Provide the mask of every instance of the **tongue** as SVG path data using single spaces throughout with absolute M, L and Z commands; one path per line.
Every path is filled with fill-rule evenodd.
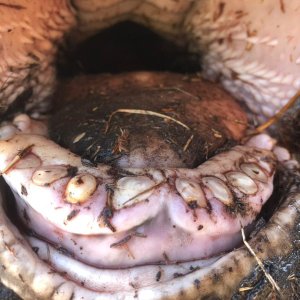
M 68 91 L 59 95 L 59 101 L 68 103 L 54 115 L 50 122 L 50 135 L 56 142 L 93 163 L 107 163 L 114 164 L 120 167 L 195 167 L 214 154 L 221 147 L 226 148 L 235 144 L 235 139 L 241 136 L 245 129 L 246 121 L 245 114 L 232 98 L 214 86 L 203 81 L 199 78 L 184 78 L 180 75 L 168 74 L 133 73 L 120 75 L 110 79 L 110 86 L 119 81 L 118 92 L 115 92 L 115 86 L 107 87 L 106 77 L 81 78 L 81 85 L 86 86 L 82 92 L 77 90 L 78 82 L 74 79 L 63 89 Z M 143 80 L 147 75 L 147 85 Z

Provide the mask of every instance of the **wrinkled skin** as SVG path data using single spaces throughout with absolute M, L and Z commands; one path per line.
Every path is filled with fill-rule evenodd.
M 79 40 L 106 26 L 123 19 L 127 18 L 144 23 L 172 39 L 180 37 L 190 45 L 191 51 L 203 51 L 204 75 L 211 79 L 219 81 L 240 100 L 244 100 L 252 111 L 260 115 L 260 119 L 270 116 L 278 108 L 299 88 L 299 48 L 297 48 L 297 1 L 275 3 L 255 1 L 242 3 L 233 1 L 220 3 L 213 1 L 200 1 L 195 4 L 185 1 L 180 1 L 176 4 L 161 1 L 153 5 L 147 3 L 140 6 L 133 2 L 128 4 L 108 3 L 83 3 L 72 1 L 78 13 L 78 27 L 73 32 L 73 41 Z M 1 14 L 0 26 L 3 41 L 1 51 L 1 80 L 3 84 L 1 91 L 1 104 L 4 112 L 15 101 L 23 103 L 24 109 L 38 108 L 42 110 L 47 108 L 42 101 L 52 92 L 54 82 L 53 67 L 56 51 L 56 45 L 75 23 L 74 14 L 70 6 L 62 1 L 49 1 L 41 6 L 37 0 L 15 6 L 0 4 Z M 206 285 L 200 285 L 192 273 L 187 281 L 182 281 L 182 288 L 172 292 L 172 286 L 166 288 L 170 297 L 190 298 L 205 297 L 220 298 L 229 297 L 236 291 L 235 298 L 258 295 L 262 299 L 273 295 L 269 284 L 261 276 L 261 272 L 255 269 L 255 261 L 243 247 L 231 253 L 213 267 L 212 275 L 208 276 Z M 291 171 L 294 178 L 283 193 L 283 203 L 266 227 L 259 232 L 251 241 L 251 245 L 259 256 L 271 265 L 280 262 L 287 266 L 289 261 L 297 261 L 298 249 L 299 229 L 296 225 L 299 221 L 299 181 L 297 173 Z M 286 298 L 297 297 L 297 263 L 292 270 L 287 268 L 286 280 L 278 279 Z M 21 294 L 23 283 L 18 283 L 15 275 L 8 274 L 3 280 Z M 237 289 L 242 276 L 245 277 L 243 285 L 255 287 L 252 291 L 239 294 Z M 22 296 L 29 299 L 37 297 L 33 283 Z M 41 15 L 28 20 L 26 16 L 34 16 L 33 12 L 42 11 Z M 2 245 L 6 252 L 1 256 L 7 259 L 7 241 Z M 272 275 L 277 278 L 279 270 L 273 270 Z M 99 22 L 90 22 L 94 15 Z M 19 251 L 30 251 L 25 246 Z M 56 287 L 61 280 L 56 276 Z M 54 24 L 50 22 L 54 13 L 57 18 L 53 18 Z M 44 26 L 49 29 L 45 35 Z M 13 43 L 16 38 L 20 43 Z M 232 268 L 237 276 L 232 275 Z M 241 28 L 234 25 L 242 24 Z M 275 234 L 277 229 L 281 234 Z

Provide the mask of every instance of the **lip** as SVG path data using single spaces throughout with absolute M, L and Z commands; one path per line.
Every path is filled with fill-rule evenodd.
M 261 298 L 272 293 L 272 287 L 264 278 L 260 269 L 256 267 L 257 263 L 247 248 L 244 246 L 231 252 L 202 270 L 196 271 L 183 277 L 176 278 L 167 283 L 160 284 L 154 289 L 145 288 L 132 293 L 122 293 L 115 295 L 121 298 L 133 298 L 137 296 L 141 299 L 152 298 L 164 298 L 167 294 L 169 298 L 182 298 L 191 299 L 201 297 L 227 298 L 233 295 L 237 297 L 250 296 L 256 294 Z M 50 299 L 58 296 L 77 299 L 83 296 L 87 298 L 96 299 L 100 295 L 77 284 L 58 273 L 53 273 L 53 269 L 39 259 L 21 234 L 6 216 L 3 206 L 5 198 L 4 189 L 1 185 L 1 208 L 0 215 L 1 233 L 0 246 L 1 252 L 0 259 L 2 271 L 0 276 L 3 283 L 14 290 L 25 299 L 34 299 L 39 298 Z M 280 199 L 281 205 L 265 226 L 254 235 L 249 242 L 251 247 L 263 261 L 275 268 L 272 273 L 282 288 L 283 293 L 293 293 L 293 287 L 297 290 L 296 279 L 292 275 L 295 269 L 289 267 L 289 259 L 295 262 L 299 261 L 299 222 L 300 198 L 299 175 L 296 170 L 285 173 L 282 177 L 288 177 L 289 184 Z M 286 276 L 279 277 L 276 265 L 286 268 Z M 243 293 L 240 288 L 251 288 Z M 233 270 L 237 272 L 239 276 L 232 276 Z M 37 271 L 42 277 L 36 278 Z M 100 297 L 112 297 L 104 294 Z M 242 283 L 238 280 L 243 278 Z

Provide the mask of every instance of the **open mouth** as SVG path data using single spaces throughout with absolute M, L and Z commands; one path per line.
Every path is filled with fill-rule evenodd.
M 297 71 L 291 61 L 297 65 L 297 49 L 289 46 L 289 64 L 282 68 L 274 67 L 273 55 L 280 58 L 281 31 L 273 37 L 246 22 L 255 12 L 256 5 L 220 3 L 189 4 L 185 2 L 157 4 L 73 2 L 74 13 L 68 4 L 48 1 L 45 6 L 0 4 L 12 27 L 7 29 L 7 33 L 30 27 L 26 22 L 31 9 L 41 13 L 42 18 L 35 19 L 37 29 L 22 37 L 20 44 L 11 47 L 16 59 L 7 59 L 10 77 L 5 72 L 2 91 L 4 119 L 0 131 L 0 164 L 2 175 L 13 190 L 13 196 L 2 189 L 1 232 L 1 280 L 25 299 L 86 299 L 119 298 L 125 299 L 198 298 L 260 298 L 278 293 L 285 297 L 293 297 L 298 293 L 299 253 L 299 185 L 298 164 L 289 151 L 277 145 L 276 134 L 272 139 L 267 133 L 249 137 L 246 131 L 254 124 L 273 115 L 299 87 Z M 98 62 L 96 48 L 117 36 L 118 41 L 136 30 L 142 32 L 135 39 L 145 36 L 150 50 L 140 49 L 123 65 L 124 59 Z M 72 63 L 56 56 L 56 45 L 64 40 L 64 33 L 71 33 L 71 42 L 86 40 L 77 46 Z M 265 3 L 255 15 L 259 21 L 259 16 L 283 14 L 280 26 L 284 26 L 287 10 L 291 10 L 289 17 L 291 21 L 298 7 Z M 103 28 L 127 19 L 146 24 L 175 43 L 164 42 L 146 30 L 126 22 L 97 36 L 93 35 Z M 245 105 L 240 105 L 217 86 L 194 74 L 199 62 L 203 76 L 212 80 L 217 80 Z M 59 67 L 61 81 L 52 100 L 53 108 L 49 114 L 49 96 L 54 92 L 54 66 L 63 60 L 63 67 Z M 162 64 L 149 63 L 151 53 L 167 48 L 168 63 Z M 131 53 L 118 44 L 100 48 L 109 57 L 113 57 L 112 49 L 118 48 L 118 54 Z M 117 75 L 78 75 L 78 70 L 93 73 L 113 72 Z M 244 231 L 249 238 L 250 250 L 243 244 L 242 235 Z M 179 46 L 186 45 L 189 54 L 182 53 L 181 48 L 175 48 L 176 40 Z M 78 21 L 77 27 L 69 30 L 76 14 Z M 142 63 L 135 57 L 142 51 L 145 58 Z M 257 260 L 264 261 L 265 267 L 256 267 Z M 264 47 L 275 52 L 269 58 Z M 24 23 L 13 19 L 24 15 Z M 45 27 L 49 29 L 49 37 L 44 36 Z M 153 72 L 127 72 L 145 69 Z M 21 55 L 24 46 L 27 56 Z M 162 51 L 155 56 L 163 57 Z

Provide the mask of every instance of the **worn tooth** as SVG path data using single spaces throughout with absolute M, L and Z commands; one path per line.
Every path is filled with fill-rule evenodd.
M 76 204 L 85 202 L 89 199 L 91 195 L 95 192 L 97 185 L 97 181 L 95 177 L 89 174 L 78 174 L 70 180 L 67 186 L 65 194 L 67 202 Z
M 215 197 L 223 203 L 228 206 L 232 204 L 233 204 L 233 197 L 230 190 L 222 180 L 216 177 L 210 176 L 202 178 L 202 181 L 205 186 L 211 191 L 214 197 Z
M 187 203 L 196 202 L 198 206 L 203 208 L 207 207 L 207 204 L 205 196 L 199 184 L 195 182 L 184 179 L 177 178 L 175 182 L 175 185 L 177 190 L 181 196 Z
M 145 200 L 153 193 L 154 189 L 158 184 L 146 176 L 139 176 L 135 177 L 124 177 L 119 180 L 116 185 L 116 189 L 114 190 L 113 201 L 113 205 L 116 209 L 120 209 L 127 206 L 130 206 L 138 202 Z
M 8 140 L 12 138 L 15 134 L 16 132 L 16 128 L 14 126 L 10 125 L 5 125 L 1 127 L 0 128 L 0 140 Z
M 254 194 L 258 191 L 258 188 L 256 184 L 250 177 L 243 173 L 241 172 L 234 171 L 226 173 L 226 177 L 230 183 L 232 185 L 239 189 L 242 193 L 249 195 Z
M 68 171 L 66 167 L 62 166 L 45 166 L 35 171 L 32 177 L 32 181 L 37 185 L 42 186 L 46 186 L 64 177 L 68 176 Z
M 36 155 L 32 154 L 29 154 L 21 160 L 16 164 L 14 168 L 17 169 L 24 169 L 33 168 L 37 168 L 41 165 L 41 161 Z
M 244 163 L 240 165 L 241 170 L 253 179 L 256 180 L 260 181 L 264 183 L 267 183 L 268 179 L 267 175 L 263 169 L 256 164 L 254 163 Z

